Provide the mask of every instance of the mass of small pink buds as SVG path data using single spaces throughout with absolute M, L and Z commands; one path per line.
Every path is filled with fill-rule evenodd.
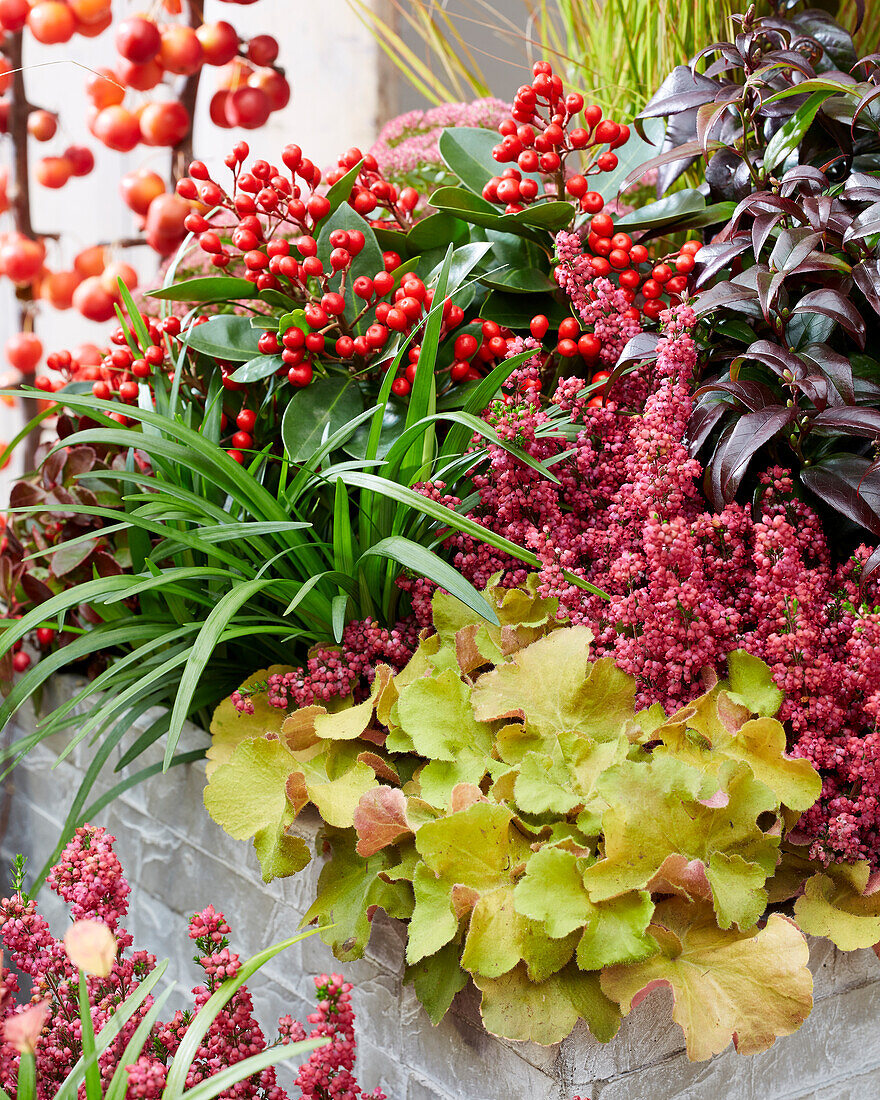
M 408 182 L 423 181 L 432 168 L 436 170 L 443 163 L 439 151 L 439 140 L 443 129 L 458 127 L 496 129 L 505 119 L 510 117 L 511 104 L 492 98 L 482 98 L 471 102 L 447 103 L 425 110 L 414 110 L 393 118 L 384 125 L 369 153 L 374 158 L 382 175 L 393 182 L 406 186 Z
M 87 978 L 93 1024 L 96 1034 L 155 965 L 156 957 L 142 950 L 125 954 L 133 939 L 120 922 L 127 912 L 130 890 L 113 847 L 114 839 L 102 828 L 85 825 L 78 829 L 46 881 L 68 904 L 73 918 L 100 920 L 114 932 L 119 949 L 109 976 Z M 19 880 L 11 897 L 0 900 L 0 938 L 18 969 L 32 978 L 31 1005 L 48 997 L 51 1007 L 36 1048 L 37 1098 L 51 1100 L 82 1053 L 78 998 L 78 975 L 67 956 L 63 943 L 55 938 L 34 903 L 22 893 Z M 353 1078 L 356 1050 L 350 985 L 339 975 L 315 978 L 318 1006 L 307 1022 L 313 1025 L 310 1033 L 289 1015 L 280 1019 L 274 1045 L 327 1036 L 331 1043 L 313 1052 L 298 1074 L 296 1100 L 386 1100 L 380 1088 L 366 1094 Z M 127 1100 L 158 1100 L 165 1087 L 169 1068 L 191 1020 L 223 982 L 238 973 L 242 960 L 229 946 L 229 927 L 222 913 L 209 906 L 190 919 L 189 935 L 198 949 L 195 960 L 205 973 L 204 983 L 193 989 L 193 1011 L 178 1011 L 167 1023 L 157 1023 L 139 1058 L 128 1067 Z M 243 985 L 215 1018 L 194 1057 L 185 1081 L 187 1089 L 270 1046 L 254 1014 L 250 992 Z M 273 1066 L 219 1094 L 225 1100 L 288 1100 L 288 1095 L 278 1084 Z M 99 1060 L 103 1083 L 109 1084 L 127 1044 L 153 1001 L 149 996 Z M 10 1042 L 0 1043 L 0 1085 L 15 1100 L 19 1054 Z M 0 989 L 0 1023 L 21 1011 L 11 995 L 19 989 L 14 974 L 3 967 Z
M 538 389 L 518 384 L 484 414 L 501 436 L 514 440 L 541 462 L 570 452 L 552 467 L 560 482 L 557 486 L 498 447 L 490 447 L 490 462 L 471 476 L 481 502 L 470 518 L 535 552 L 540 560 L 540 591 L 560 599 L 560 614 L 590 625 L 597 635 L 596 655 L 608 655 L 637 679 L 641 706 L 658 701 L 671 711 L 703 690 L 703 669 L 723 671 L 726 654 L 741 647 L 766 661 L 786 698 L 780 716 L 790 730 L 791 751 L 810 760 L 823 774 L 823 797 L 799 822 L 800 840 L 826 861 L 866 859 L 880 867 L 880 630 L 880 586 L 872 580 L 860 587 L 860 571 L 871 550 L 863 546 L 844 564 L 833 567 L 819 516 L 794 496 L 791 474 L 778 468 L 765 471 L 754 510 L 735 503 L 715 514 L 701 492 L 702 466 L 689 455 L 684 436 L 692 406 L 696 348 L 691 332 L 696 314 L 682 304 L 660 314 L 664 328 L 655 363 L 621 378 L 601 406 L 585 399 L 583 378 L 562 378 L 553 397 L 557 409 L 581 429 L 575 442 L 548 432 L 549 410 L 540 407 Z M 456 567 L 478 587 L 500 571 L 507 586 L 521 583 L 528 571 L 520 562 L 466 536 L 453 535 L 446 541 Z M 431 584 L 421 580 L 408 584 L 418 622 L 429 626 Z M 461 503 L 439 483 L 423 486 L 422 492 L 453 507 Z M 572 578 L 587 580 L 610 595 L 610 601 L 585 591 Z
M 108 977 L 88 976 L 87 983 L 93 1023 L 96 1033 L 155 964 L 155 957 L 145 951 L 124 952 L 131 944 L 131 937 L 120 922 L 127 912 L 129 888 L 112 847 L 113 840 L 104 829 L 85 826 L 78 829 L 47 879 L 51 888 L 67 903 L 75 919 L 93 919 L 108 925 L 118 942 L 119 952 Z M 50 1011 L 36 1050 L 37 1096 L 42 1100 L 52 1097 L 82 1053 L 78 1001 L 78 973 L 69 960 L 62 941 L 54 937 L 45 919 L 37 912 L 36 903 L 25 896 L 19 888 L 0 902 L 0 938 L 18 969 L 32 978 L 31 1005 L 50 997 Z M 102 1081 L 109 1083 L 124 1049 L 151 1002 L 148 998 L 140 1013 L 136 1013 L 99 1060 Z M 15 1094 L 19 1055 L 11 1044 L 0 1044 L 0 1085 L 14 1098 Z M 0 1010 L 3 1019 L 17 1010 L 13 1003 Z
M 308 1016 L 308 1022 L 314 1026 L 308 1038 L 331 1037 L 331 1043 L 314 1051 L 298 1073 L 296 1085 L 302 1092 L 302 1100 L 356 1100 L 361 1097 L 365 1100 L 387 1100 L 386 1095 L 378 1086 L 368 1094 L 360 1089 L 353 1075 L 356 1052 L 354 1025 L 355 1017 L 351 1007 L 351 985 L 339 974 L 328 975 L 324 974 L 314 979 L 318 1001 L 317 1011 Z
M 381 627 L 372 619 L 352 621 L 345 627 L 340 647 L 317 647 L 311 652 L 306 666 L 288 672 L 272 674 L 264 683 L 255 684 L 248 690 L 234 692 L 230 699 L 240 713 L 253 714 L 252 695 L 265 692 L 269 703 L 278 708 L 289 710 L 352 695 L 359 699 L 365 696 L 374 677 L 376 664 L 385 663 L 398 672 L 408 662 L 418 643 L 418 627 L 412 617 L 398 622 L 391 630 Z

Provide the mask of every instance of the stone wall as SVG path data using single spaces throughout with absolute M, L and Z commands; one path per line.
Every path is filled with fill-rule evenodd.
M 404 938 L 399 924 L 377 918 L 367 958 L 343 968 L 356 985 L 354 1004 L 358 1017 L 359 1077 L 367 1089 L 380 1082 L 391 1100 L 569 1100 L 576 1094 L 596 1100 L 876 1100 L 880 1095 L 880 964 L 872 952 L 840 953 L 824 940 L 812 944 L 816 1005 L 804 1028 L 759 1056 L 742 1057 L 729 1050 L 709 1063 L 689 1064 L 665 994 L 653 994 L 629 1016 L 610 1045 L 599 1045 L 581 1024 L 563 1044 L 550 1048 L 500 1041 L 482 1031 L 475 999 L 466 989 L 440 1027 L 433 1029 L 410 988 L 401 985 Z M 117 849 L 133 889 L 129 925 L 136 943 L 173 959 L 169 971 L 186 990 L 197 978 L 185 929 L 188 915 L 210 903 L 226 912 L 235 944 L 246 956 L 293 933 L 310 900 L 318 862 L 294 879 L 263 885 L 251 846 L 232 841 L 209 818 L 202 807 L 203 765 L 175 768 L 126 793 L 104 811 L 98 821 L 118 837 Z M 60 736 L 31 753 L 7 781 L 8 825 L 1 849 L 5 860 L 19 850 L 30 856 L 36 869 L 56 843 L 66 808 L 90 755 L 82 746 L 52 771 L 51 764 L 66 740 Z M 310 1009 L 311 975 L 341 967 L 316 936 L 272 960 L 254 987 L 260 1017 L 266 1024 L 287 1011 L 303 1020 Z M 10 735 L 17 738 L 33 728 L 33 714 L 22 712 Z M 47 890 L 40 900 L 58 931 L 61 914 Z M 59 678 L 47 708 L 73 689 L 75 680 Z M 190 726 L 183 739 L 189 748 L 204 743 L 204 733 Z

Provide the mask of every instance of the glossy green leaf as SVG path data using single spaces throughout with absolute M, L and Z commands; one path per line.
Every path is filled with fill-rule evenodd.
M 254 284 L 247 280 L 231 276 L 214 275 L 206 277 L 201 277 L 175 282 L 166 287 L 147 292 L 148 297 L 166 301 L 195 302 L 206 302 L 252 300 L 258 296 Z
M 360 414 L 363 408 L 363 398 L 357 383 L 347 376 L 334 375 L 328 377 L 315 379 L 310 385 L 297 391 L 291 399 L 284 414 L 281 433 L 287 455 L 292 462 L 300 463 L 305 462 L 315 453 L 326 437 L 330 437 Z
M 249 318 L 236 315 L 219 315 L 210 318 L 203 324 L 190 329 L 187 339 L 187 347 L 220 360 L 244 362 L 250 361 L 259 354 L 258 340 L 261 334 L 259 330 L 252 327 Z
M 286 370 L 286 366 L 280 355 L 260 355 L 242 365 L 233 372 L 231 376 L 233 381 L 244 383 L 260 380 L 272 376 L 280 370 Z

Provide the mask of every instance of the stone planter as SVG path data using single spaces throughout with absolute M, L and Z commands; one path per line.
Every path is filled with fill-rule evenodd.
M 596 1100 L 874 1100 L 880 1097 L 880 963 L 871 951 L 842 954 L 825 940 L 810 945 L 816 1007 L 803 1028 L 761 1055 L 745 1058 L 730 1049 L 710 1062 L 693 1064 L 686 1059 L 680 1029 L 671 1021 L 671 998 L 655 992 L 625 1020 L 615 1041 L 599 1045 L 581 1024 L 563 1044 L 548 1048 L 499 1040 L 481 1029 L 475 991 L 465 989 L 440 1027 L 433 1028 L 410 988 L 401 984 L 404 940 L 402 926 L 379 915 L 366 958 L 343 969 L 355 985 L 360 1079 L 367 1089 L 379 1082 L 391 1100 L 569 1100 L 576 1094 Z M 117 799 L 96 819 L 118 837 L 117 851 L 133 888 L 128 924 L 137 944 L 172 959 L 169 973 L 185 987 L 196 978 L 185 928 L 189 914 L 210 903 L 223 910 L 232 928 L 234 945 L 246 956 L 292 933 L 309 904 L 320 861 L 293 879 L 263 885 L 252 847 L 229 839 L 203 809 L 204 766 L 196 763 L 157 776 Z M 20 850 L 39 867 L 55 844 L 67 807 L 91 754 L 83 745 L 52 772 L 51 765 L 66 739 L 59 736 L 31 753 L 13 772 L 6 789 L 8 824 L 2 845 L 4 861 Z M 303 1020 L 311 1006 L 311 975 L 342 968 L 318 937 L 309 938 L 265 967 L 255 989 L 259 1017 L 267 1024 L 287 1011 Z M 59 676 L 47 693 L 47 709 L 68 698 L 79 682 Z M 8 734 L 14 740 L 33 728 L 33 712 L 23 709 Z M 182 740 L 190 748 L 204 744 L 206 735 L 191 725 Z M 47 889 L 40 902 L 51 919 L 59 910 Z M 316 819 L 303 828 L 313 838 L 318 826 Z

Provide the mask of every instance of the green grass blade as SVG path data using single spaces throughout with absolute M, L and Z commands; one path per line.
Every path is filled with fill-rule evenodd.
M 104 1100 L 124 1100 L 128 1087 L 127 1066 L 134 1064 L 140 1056 L 161 1011 L 176 986 L 172 983 L 154 1002 L 139 1024 L 124 1050 L 108 1087 L 104 1095 Z
M 433 581 L 478 614 L 494 625 L 500 625 L 495 611 L 481 593 L 454 568 L 437 555 L 420 544 L 400 536 L 390 536 L 364 551 L 364 556 L 373 555 L 384 557 Z
M 191 699 L 200 678 L 218 643 L 220 637 L 235 614 L 248 600 L 274 582 L 273 580 L 253 580 L 241 584 L 224 595 L 208 616 L 194 642 L 182 673 L 174 704 L 166 742 L 165 757 L 165 768 L 169 766 L 181 734 L 183 725 L 190 711 Z
M 353 471 L 343 475 L 348 484 L 371 490 L 380 495 L 386 495 L 399 503 L 407 505 L 417 515 L 421 513 L 427 514 L 450 528 L 459 531 L 509 554 L 516 559 L 538 568 L 541 563 L 535 554 L 473 521 L 407 487 L 367 473 Z M 563 575 L 572 583 L 593 594 L 609 599 L 608 595 L 589 582 L 564 570 Z
M 322 1037 L 273 1047 L 233 1065 L 201 1082 L 184 1093 L 185 1100 L 211 1100 L 222 1092 L 260 1072 L 267 1067 L 310 1052 L 329 1043 L 330 1038 Z

